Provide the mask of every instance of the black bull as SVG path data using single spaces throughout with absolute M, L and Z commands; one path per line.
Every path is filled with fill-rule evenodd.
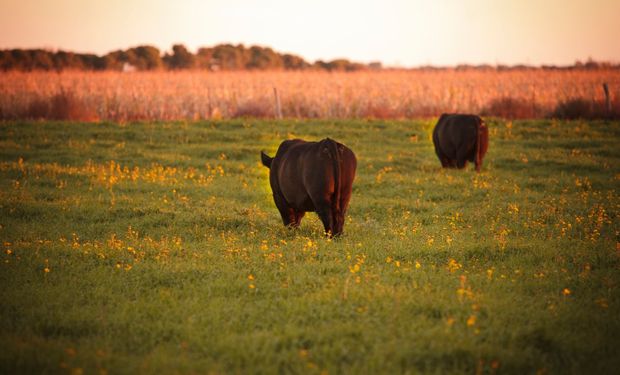
M 480 170 L 482 162 L 488 148 L 488 129 L 480 117 L 475 115 L 455 114 L 442 114 L 437 123 L 433 131 L 433 141 L 436 153 L 441 163 L 443 168 L 464 168 L 468 160 L 475 163 L 476 172 Z
M 329 235 L 338 235 L 342 233 L 344 224 L 344 219 L 351 195 L 353 181 L 355 176 L 357 162 L 354 153 L 347 147 L 329 138 L 316 142 L 309 142 L 299 139 L 289 140 L 282 142 L 273 158 L 261 152 L 262 163 L 270 169 L 270 183 L 275 203 L 282 217 L 284 225 L 298 227 L 305 212 L 315 211 L 324 225 L 325 232 Z

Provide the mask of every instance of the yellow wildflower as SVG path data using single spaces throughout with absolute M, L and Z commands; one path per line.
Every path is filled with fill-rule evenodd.
M 452 259 L 450 259 L 447 266 L 448 270 L 452 273 L 462 268 L 462 265 L 457 262 L 456 260 Z
M 476 317 L 475 315 L 471 315 L 467 320 L 467 326 L 473 326 L 476 322 Z
M 514 214 L 520 213 L 519 212 L 519 208 L 517 204 L 515 203 L 509 203 L 508 208 L 509 213 Z
M 487 271 L 486 271 L 488 279 L 492 279 L 493 275 L 493 271 L 494 273 L 493 269 L 487 269 Z

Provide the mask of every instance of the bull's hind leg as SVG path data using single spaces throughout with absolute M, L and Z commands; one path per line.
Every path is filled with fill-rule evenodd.
M 475 166 L 475 168 L 476 172 L 480 172 L 481 167 L 481 163 L 476 160 L 475 162 L 474 160 Z
M 464 169 L 467 164 L 467 158 L 468 160 L 467 154 L 467 150 L 462 148 L 458 150 L 457 149 L 456 162 L 456 167 L 459 169 Z
M 444 168 L 451 168 L 450 161 L 450 159 L 442 152 L 436 147 L 435 146 L 435 151 L 437 156 L 441 163 L 443 169 Z
M 306 212 L 300 211 L 295 211 L 294 213 L 295 217 L 294 224 L 293 222 L 292 226 L 297 227 L 299 226 L 302 219 L 305 213 Z
M 446 157 L 445 157 L 441 159 L 440 158 L 443 169 L 444 168 L 455 168 L 456 166 L 456 165 L 455 161 Z
M 314 204 L 317 209 L 317 213 L 324 226 L 325 233 L 331 237 L 334 232 L 334 225 L 332 211 L 330 204 L 327 202 L 319 204 Z
M 286 202 L 283 197 L 278 194 L 274 193 L 273 195 L 275 204 L 279 211 L 281 215 L 284 226 L 298 226 L 297 216 L 294 210 L 288 206 Z M 301 220 L 301 218 L 298 219 Z

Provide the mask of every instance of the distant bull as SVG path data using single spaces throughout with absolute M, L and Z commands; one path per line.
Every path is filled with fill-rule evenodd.
M 329 138 L 316 142 L 307 142 L 300 139 L 282 141 L 273 159 L 261 151 L 262 164 L 270 169 L 270 183 L 275 203 L 282 217 L 284 225 L 298 227 L 305 212 L 316 211 L 327 234 L 335 236 L 341 234 L 343 230 L 345 214 L 348 207 L 355 175 L 357 162 L 354 153 L 347 147 Z
M 457 168 L 461 169 L 465 167 L 468 161 L 475 163 L 475 169 L 479 172 L 482 165 L 482 162 L 488 148 L 488 129 L 481 118 L 475 115 L 457 114 L 442 114 L 437 123 L 433 131 L 433 141 L 436 153 L 441 163 L 443 168 Z

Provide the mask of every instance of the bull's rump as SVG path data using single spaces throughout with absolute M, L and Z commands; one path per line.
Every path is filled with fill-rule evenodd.
M 454 114 L 452 115 L 442 115 L 434 129 L 433 134 L 433 140 L 436 151 L 446 157 L 453 159 L 457 159 L 457 153 L 464 154 L 466 159 L 473 162 L 476 155 L 476 146 L 480 121 L 479 117 L 472 115 L 460 115 Z
M 335 191 L 335 184 L 333 160 L 329 158 L 328 154 L 322 151 L 318 142 L 296 142 L 290 145 L 285 145 L 283 152 L 279 152 L 274 159 L 272 168 L 275 168 L 271 175 L 271 181 L 272 189 L 277 189 L 289 205 L 297 210 L 306 211 L 315 211 L 316 207 L 313 201 L 322 198 L 328 201 Z

